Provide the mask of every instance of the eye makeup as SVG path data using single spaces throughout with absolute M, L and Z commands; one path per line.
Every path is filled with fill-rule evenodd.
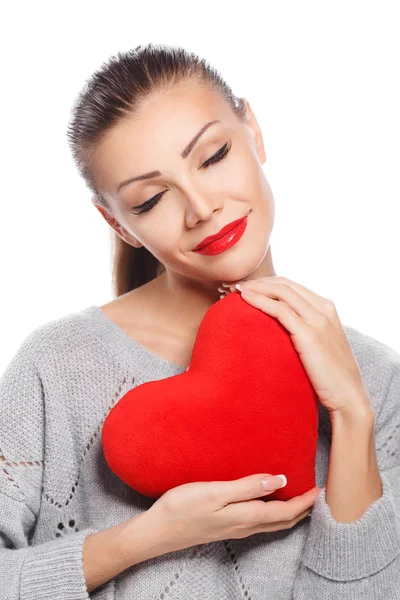
M 228 141 L 211 157 L 204 162 L 201 168 L 208 168 L 213 165 L 223 160 L 228 154 L 233 144 L 228 145 Z M 167 190 L 154 196 L 140 205 L 132 208 L 130 212 L 134 214 L 141 214 L 150 210 L 159 202 Z M 137 211 L 139 212 L 132 212 Z

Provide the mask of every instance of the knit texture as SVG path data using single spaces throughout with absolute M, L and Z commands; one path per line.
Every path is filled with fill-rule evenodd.
M 314 504 L 312 515 L 288 530 L 255 534 L 243 539 L 228 539 L 167 553 L 132 566 L 89 594 L 86 589 L 82 561 L 83 544 L 88 535 L 115 525 L 149 509 L 155 502 L 122 482 L 108 467 L 102 451 L 101 434 L 103 423 L 110 410 L 126 392 L 138 385 L 183 373 L 186 369 L 155 354 L 131 338 L 95 305 L 39 326 L 25 338 L 0 378 L 0 597 L 5 600 L 128 600 L 261 600 L 400 599 L 400 356 L 393 348 L 347 325 L 345 330 L 372 401 L 375 418 L 375 443 L 384 494 L 354 523 L 335 522 L 324 499 L 332 432 L 329 413 L 320 403 L 316 475 L 316 484 L 322 488 Z

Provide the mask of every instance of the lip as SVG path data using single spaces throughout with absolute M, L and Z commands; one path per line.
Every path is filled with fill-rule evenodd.
M 192 250 L 195 251 L 199 250 L 217 240 L 221 238 L 227 233 L 232 230 L 236 228 L 248 215 L 245 216 L 230 223 L 225 226 L 216 234 L 206 237 Z
M 242 219 L 239 219 L 238 224 L 232 229 L 231 229 L 221 237 L 206 245 L 195 251 L 198 253 L 209 256 L 217 255 L 223 253 L 234 245 L 240 240 L 244 233 L 247 227 L 247 216 Z

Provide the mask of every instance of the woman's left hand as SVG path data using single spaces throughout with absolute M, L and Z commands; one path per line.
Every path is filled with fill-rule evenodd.
M 241 282 L 222 283 L 226 290 L 236 291 L 235 285 L 239 283 L 243 291 L 242 298 L 252 306 L 279 320 L 289 333 L 312 385 L 320 401 L 330 412 L 332 417 L 335 412 L 357 416 L 372 413 L 372 406 L 368 391 L 364 384 L 358 364 L 337 313 L 334 303 L 329 299 L 318 295 L 307 288 L 284 277 L 272 276 Z

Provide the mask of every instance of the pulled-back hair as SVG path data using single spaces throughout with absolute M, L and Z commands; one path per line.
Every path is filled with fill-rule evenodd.
M 97 204 L 111 213 L 111 208 L 98 191 L 91 170 L 91 159 L 97 146 L 120 120 L 134 113 L 140 102 L 154 91 L 171 89 L 174 85 L 188 78 L 196 81 L 207 88 L 218 92 L 228 102 L 240 121 L 246 118 L 246 105 L 243 99 L 236 97 L 216 69 L 198 55 L 183 48 L 170 45 L 148 43 L 111 57 L 86 80 L 73 105 L 67 131 L 68 142 L 77 168 L 86 185 L 91 191 Z M 111 227 L 112 243 L 112 281 L 114 296 L 118 297 L 150 281 L 165 271 L 164 266 L 143 246 L 136 248 L 125 242 Z

